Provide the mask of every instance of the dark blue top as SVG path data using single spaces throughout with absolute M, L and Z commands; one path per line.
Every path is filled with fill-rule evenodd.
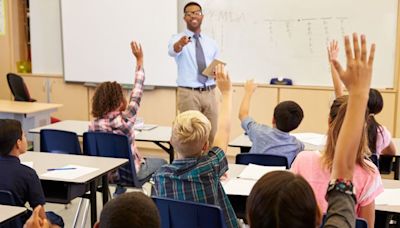
M 24 206 L 27 201 L 31 207 L 34 208 L 38 205 L 45 205 L 45 199 L 43 191 L 39 177 L 33 169 L 20 163 L 20 158 L 13 156 L 0 156 L 0 190 L 6 190 L 10 191 L 13 195 L 17 206 Z

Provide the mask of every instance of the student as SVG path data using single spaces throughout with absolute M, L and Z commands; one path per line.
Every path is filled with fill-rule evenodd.
M 145 78 L 143 67 L 143 53 L 141 45 L 135 42 L 131 42 L 131 49 L 134 56 L 135 56 L 137 65 L 132 90 L 130 94 L 130 99 L 128 104 L 123 95 L 122 88 L 117 82 L 102 82 L 97 88 L 93 97 L 92 108 L 92 114 L 95 119 L 89 124 L 89 131 L 94 131 L 109 132 L 117 134 L 127 135 L 131 146 L 133 155 L 135 159 L 135 166 L 138 179 L 144 179 L 150 176 L 160 167 L 164 164 L 166 164 L 166 161 L 162 159 L 152 158 L 144 158 L 141 156 L 134 143 L 135 134 L 134 130 L 134 126 L 143 92 L 143 86 Z M 130 172 L 121 167 L 120 171 L 113 181 L 117 183 L 124 184 L 132 183 Z M 116 194 L 122 193 L 127 190 L 119 185 L 116 187 Z M 129 173 L 126 175 L 122 173 Z
M 214 141 L 214 146 L 208 151 L 209 145 L 208 140 L 211 129 L 210 121 L 203 114 L 198 111 L 187 111 L 179 114 L 173 123 L 171 139 L 171 143 L 177 154 L 177 158 L 170 164 L 164 166 L 154 174 L 154 191 L 155 195 L 180 200 L 185 200 L 211 204 L 221 207 L 223 212 L 227 227 L 238 227 L 237 220 L 231 204 L 226 195 L 220 182 L 220 179 L 228 169 L 228 164 L 225 154 L 229 138 L 230 128 L 231 101 L 232 95 L 230 79 L 224 71 L 224 65 L 218 65 L 216 68 L 216 79 L 217 85 L 222 94 L 222 100 L 219 111 L 217 132 Z
M 15 199 L 16 206 L 24 207 L 27 202 L 28 202 L 31 208 L 35 208 L 36 206 L 45 204 L 45 198 L 39 177 L 33 169 L 20 163 L 19 155 L 26 153 L 27 147 L 27 142 L 25 134 L 22 130 L 20 121 L 10 119 L 0 119 L 0 190 L 10 191 Z M 45 214 L 43 210 L 43 217 L 47 216 L 51 223 L 56 227 L 64 227 L 64 223 L 61 217 L 52 212 L 48 212 Z M 25 218 L 23 215 L 21 218 L 24 223 L 31 213 L 30 211 Z
M 298 154 L 291 167 L 291 171 L 304 177 L 309 182 L 313 189 L 322 212 L 325 213 L 328 206 L 325 198 L 326 186 L 329 180 L 333 162 L 335 150 L 335 146 L 337 142 L 340 129 L 343 125 L 343 122 L 348 104 L 348 96 L 341 96 L 334 101 L 331 107 L 329 121 L 329 127 L 327 137 L 326 149 L 321 153 L 318 151 L 304 151 Z M 368 158 L 370 154 L 368 148 L 367 143 L 366 130 L 363 129 L 360 145 L 356 152 L 357 156 L 356 165 L 354 172 L 356 177 L 353 180 L 354 185 L 357 190 L 356 195 L 357 200 L 356 209 L 358 216 L 367 220 L 370 226 L 374 224 L 375 212 L 375 199 L 384 189 L 378 169 Z
M 239 117 L 242 127 L 248 135 L 250 140 L 252 141 L 252 146 L 249 152 L 252 153 L 257 153 L 283 156 L 287 158 L 289 166 L 298 153 L 304 149 L 304 144 L 288 133 L 297 128 L 303 119 L 303 110 L 298 104 L 292 101 L 285 101 L 280 103 L 275 107 L 272 122 L 272 127 L 258 123 L 249 116 L 250 102 L 253 94 L 256 89 L 256 85 L 254 84 L 253 79 L 245 82 L 245 94 L 242 100 L 239 112 Z
M 129 192 L 121 195 L 111 200 L 104 206 L 99 219 L 94 226 L 94 228 L 113 228 L 136 227 L 157 228 L 161 228 L 158 210 L 152 199 L 140 192 Z M 38 206 L 34 211 L 32 215 L 23 228 L 44 228 L 49 227 L 46 219 L 40 215 L 44 207 Z
M 396 148 L 392 140 L 391 134 L 386 127 L 381 125 L 374 117 L 381 112 L 383 108 L 383 99 L 381 93 L 377 90 L 371 88 L 369 92 L 368 108 L 369 114 L 367 121 L 368 137 L 368 146 L 372 154 L 375 154 L 379 157 L 380 154 L 394 156 L 396 153 Z M 343 96 L 344 90 L 339 78 L 338 74 L 333 65 L 333 61 L 337 60 L 338 55 L 339 51 L 338 42 L 334 39 L 327 48 L 328 52 L 328 58 L 330 63 L 332 80 L 334 85 L 335 96 L 338 97 Z
M 343 70 L 338 62 L 334 60 L 334 65 L 339 74 L 340 78 L 349 92 L 347 110 L 339 133 L 330 172 L 330 179 L 326 184 L 328 188 L 326 195 L 329 206 L 324 227 L 355 227 L 355 213 L 354 209 L 356 198 L 352 181 L 356 164 L 357 156 L 363 134 L 365 122 L 365 116 L 375 50 L 375 46 L 373 44 L 368 58 L 365 35 L 361 35 L 361 49 L 357 34 L 353 34 L 353 48 L 351 48 L 349 37 L 345 36 L 345 42 L 347 65 L 347 69 Z M 254 186 L 248 198 L 247 205 L 247 217 L 251 228 L 268 227 L 278 227 L 283 228 L 295 226 L 299 228 L 304 227 L 320 227 L 320 214 L 312 190 L 307 182 L 301 176 L 284 171 L 275 171 L 264 175 Z

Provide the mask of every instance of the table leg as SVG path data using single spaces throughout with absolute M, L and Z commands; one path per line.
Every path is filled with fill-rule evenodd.
M 395 180 L 399 180 L 400 164 L 400 156 L 395 156 L 395 163 L 394 178 Z
M 169 154 L 169 156 L 170 162 L 171 164 L 174 159 L 174 150 L 171 144 L 169 142 L 168 144 L 169 146 L 167 147 L 162 144 L 159 142 L 153 142 Z
M 108 180 L 107 175 L 103 175 L 102 178 L 102 191 L 103 205 L 104 208 L 104 205 L 108 202 L 109 198 L 109 191 Z
M 91 181 L 90 184 L 90 197 L 89 197 L 91 209 L 91 227 L 93 227 L 97 220 L 97 210 L 96 187 L 96 181 Z

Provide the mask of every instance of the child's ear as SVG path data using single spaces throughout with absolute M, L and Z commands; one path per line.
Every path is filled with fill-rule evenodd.
M 202 151 L 208 151 L 209 149 L 209 143 L 208 139 L 204 145 L 203 144 Z

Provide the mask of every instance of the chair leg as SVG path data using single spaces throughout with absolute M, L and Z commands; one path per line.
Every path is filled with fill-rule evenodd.
M 85 228 L 86 223 L 87 219 L 87 217 L 89 209 L 90 200 L 87 200 L 85 207 L 83 216 L 81 224 L 81 228 Z
M 79 202 L 77 210 L 74 218 L 72 227 L 75 228 L 78 220 L 79 218 L 79 216 L 83 200 L 85 199 L 83 198 L 81 198 Z

